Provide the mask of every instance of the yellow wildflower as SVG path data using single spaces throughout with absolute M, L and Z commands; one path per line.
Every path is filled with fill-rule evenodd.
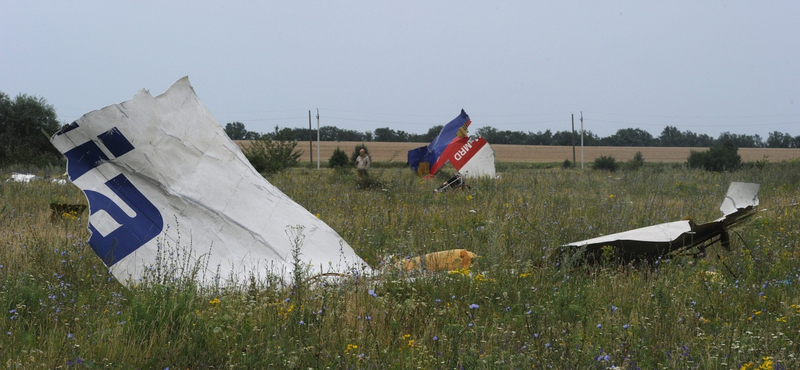
M 770 358 L 771 357 L 764 357 L 763 360 L 762 364 L 759 366 L 759 370 L 769 370 L 773 369 L 773 363 Z

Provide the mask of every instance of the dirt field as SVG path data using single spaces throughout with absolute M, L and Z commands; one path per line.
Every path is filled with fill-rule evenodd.
M 629 161 L 637 151 L 641 151 L 646 162 L 685 162 L 691 150 L 704 151 L 709 148 L 657 147 L 584 147 L 583 156 L 585 162 L 593 162 L 595 158 L 605 155 L 614 157 L 618 161 Z M 573 148 L 569 146 L 553 146 L 507 145 L 496 144 L 491 146 L 495 152 L 496 160 L 500 162 L 520 162 L 543 163 L 562 162 L 566 159 L 573 160 Z M 387 161 L 406 162 L 408 150 L 427 145 L 427 143 L 403 143 L 367 142 L 366 145 L 369 150 L 374 161 Z M 777 162 L 800 158 L 800 149 L 743 148 L 739 148 L 738 152 L 744 162 L 752 162 L 766 158 L 771 162 Z M 321 162 L 324 166 L 337 146 L 350 155 L 360 142 L 320 142 L 319 150 Z M 296 148 L 304 152 L 300 160 L 306 162 L 310 160 L 317 161 L 317 142 L 313 143 L 313 159 L 309 155 L 310 147 L 308 142 L 299 142 Z M 581 147 L 575 147 L 575 160 L 581 162 Z M 244 142 L 236 141 L 241 146 Z

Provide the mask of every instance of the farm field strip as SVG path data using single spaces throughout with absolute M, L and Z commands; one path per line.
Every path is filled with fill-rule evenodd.
M 593 162 L 595 158 L 602 156 L 611 156 L 620 161 L 626 161 L 632 159 L 636 152 L 641 151 L 645 161 L 650 162 L 681 163 L 686 161 L 691 151 L 705 151 L 709 148 L 675 147 L 622 147 L 588 146 L 583 148 L 583 158 L 586 163 Z M 525 145 L 491 144 L 498 162 L 515 162 L 544 163 L 561 162 L 566 159 L 573 160 L 573 146 L 547 146 Z M 424 146 L 428 143 L 390 142 L 364 142 L 369 150 L 374 161 L 384 161 L 406 162 L 408 150 Z M 772 162 L 778 162 L 800 158 L 800 148 L 739 148 L 738 152 L 744 162 L 752 162 L 767 159 Z M 319 156 L 321 164 L 324 165 L 337 147 L 350 155 L 355 147 L 363 142 L 348 142 L 323 141 L 319 143 Z M 312 149 L 307 142 L 298 142 L 296 149 L 302 151 L 301 162 L 317 161 L 317 142 L 313 143 Z M 574 151 L 574 157 L 577 162 L 581 162 L 581 149 L 578 145 Z M 241 146 L 246 145 L 247 141 L 236 141 Z M 311 149 L 313 157 L 308 156 Z

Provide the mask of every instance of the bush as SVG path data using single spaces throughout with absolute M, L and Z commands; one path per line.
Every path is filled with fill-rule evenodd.
M 630 169 L 634 170 L 643 167 L 645 161 L 644 160 L 643 155 L 641 151 L 637 151 L 634 156 L 627 164 L 627 168 Z
M 596 170 L 604 170 L 613 172 L 617 170 L 619 166 L 614 157 L 610 156 L 603 156 L 595 159 L 593 168 Z
M 573 164 L 569 159 L 565 159 L 563 163 L 562 164 L 562 169 L 568 169 L 573 167 Z
M 729 138 L 723 141 L 714 143 L 708 150 L 703 152 L 691 151 L 687 161 L 689 168 L 701 168 L 706 170 L 716 172 L 737 170 L 742 164 L 741 158 L 738 154 L 738 149 Z
M 292 140 L 280 141 L 274 141 L 265 136 L 253 141 L 243 151 L 248 160 L 259 173 L 274 173 L 292 167 L 296 166 L 303 151 L 294 152 L 297 142 Z
M 334 168 L 344 168 L 350 166 L 350 162 L 346 153 L 338 147 L 337 147 L 329 159 L 329 167 Z

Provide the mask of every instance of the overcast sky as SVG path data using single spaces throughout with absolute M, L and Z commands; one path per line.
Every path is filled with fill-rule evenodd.
M 13 97 L 21 93 L 43 97 L 54 106 L 61 121 L 70 122 L 95 109 L 128 100 L 142 87 L 157 96 L 183 76 L 188 76 L 198 95 L 221 124 L 242 121 L 249 131 L 266 132 L 275 127 L 308 127 L 308 110 L 320 111 L 320 124 L 361 131 L 385 127 L 417 134 L 450 121 L 463 109 L 472 117 L 471 133 L 484 126 L 516 131 L 570 130 L 570 114 L 583 115 L 585 128 L 604 138 L 623 128 L 639 128 L 658 136 L 667 125 L 717 138 L 721 132 L 767 136 L 773 130 L 800 136 L 800 1 L 438 1 L 225 1 L 4 1 L 0 5 L 0 91 Z

